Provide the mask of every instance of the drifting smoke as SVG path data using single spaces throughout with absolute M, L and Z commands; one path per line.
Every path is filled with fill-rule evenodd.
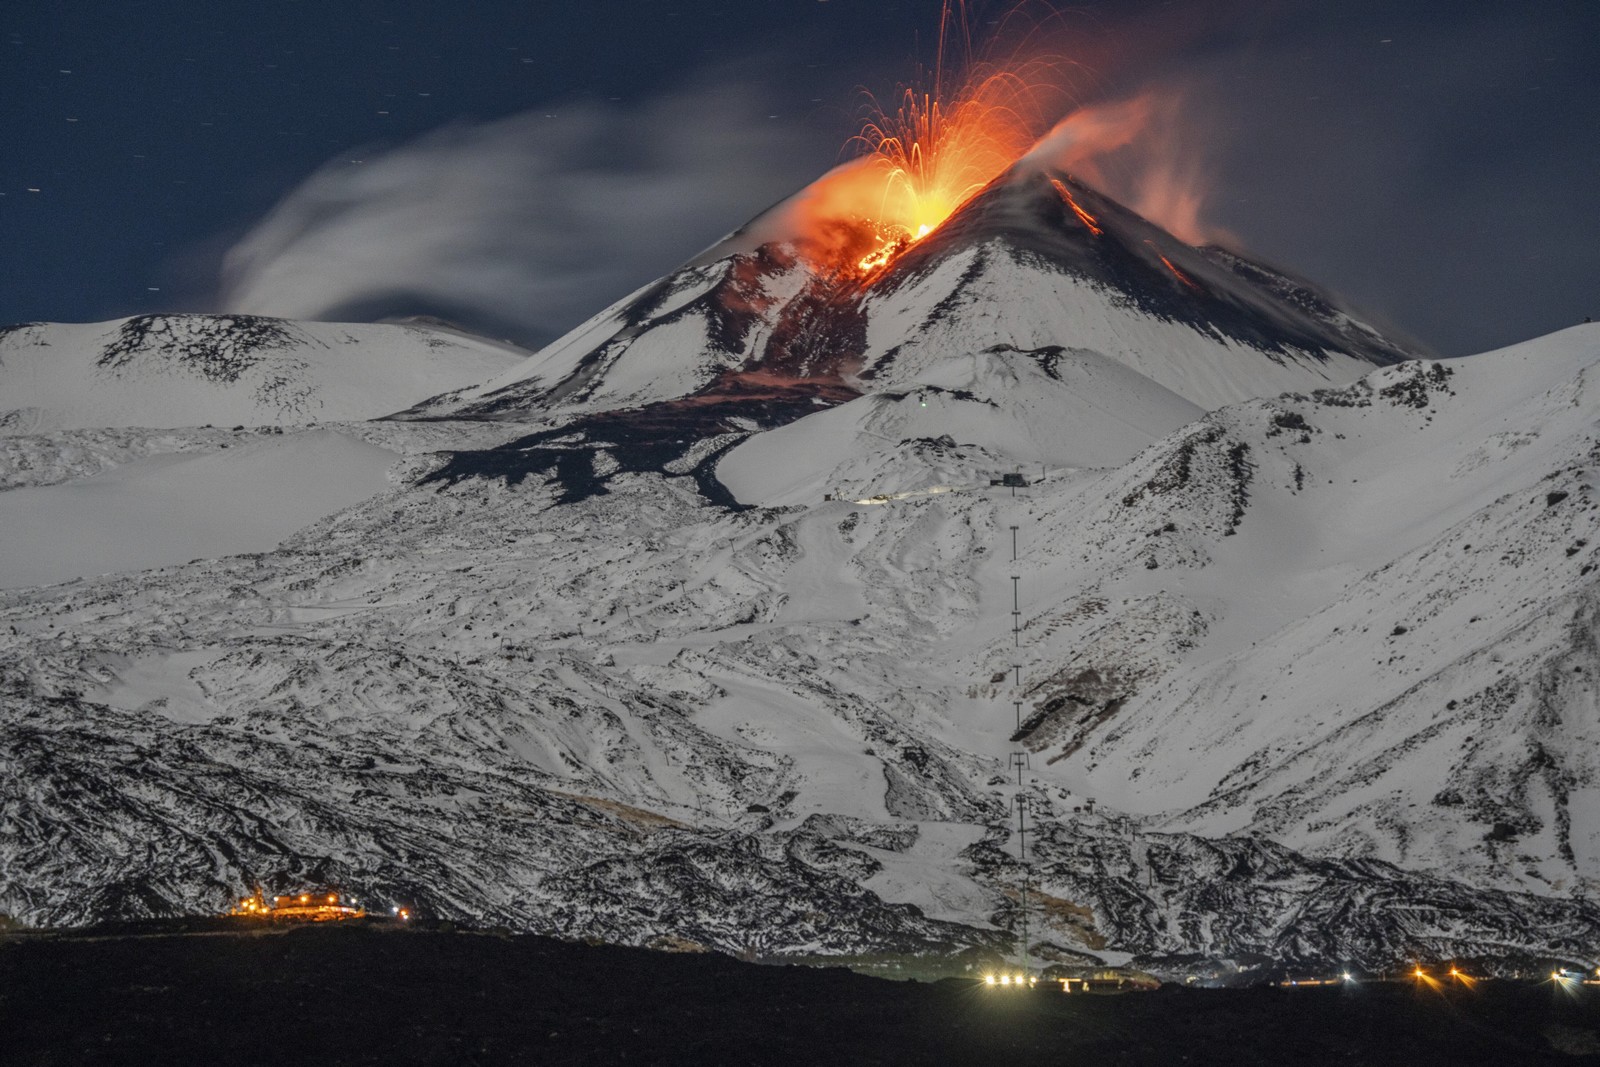
M 936 106 L 912 100 L 923 109 L 922 138 L 881 136 L 866 155 L 836 168 L 798 194 L 788 206 L 781 234 L 769 228 L 765 235 L 796 238 L 803 252 L 818 262 L 853 267 L 869 275 L 911 244 L 933 231 L 968 199 L 1016 164 L 1031 164 L 1068 171 L 1191 244 L 1238 243 L 1237 239 L 1204 219 L 1208 170 L 1178 94 L 1152 90 L 1125 101 L 1077 108 L 1036 142 L 1018 109 L 959 100 L 943 117 Z
M 331 162 L 296 189 L 227 254 L 222 305 L 232 311 L 311 319 L 371 318 L 389 314 L 427 312 L 514 334 L 519 341 L 544 341 L 631 289 L 668 270 L 736 224 L 793 190 L 804 178 L 772 161 L 816 158 L 807 134 L 771 120 L 761 111 L 762 92 L 745 84 L 695 87 L 636 107 L 590 105 L 517 115 L 487 124 L 454 126 L 357 162 Z
M 868 281 L 905 250 L 935 230 L 965 202 L 1020 162 L 1069 170 L 1190 243 L 1204 243 L 1224 237 L 1202 221 L 1205 181 L 1196 123 L 1177 91 L 1149 91 L 1120 102 L 1083 106 L 1073 83 L 1081 73 L 1079 65 L 1047 46 L 1064 32 L 1058 16 L 1048 5 L 1017 3 L 979 53 L 973 52 L 967 6 L 959 0 L 946 0 L 942 12 L 937 63 L 926 84 L 905 87 L 893 112 L 868 97 L 868 119 L 852 144 L 864 154 L 813 183 L 787 207 L 802 253 L 831 271 Z M 1030 7 L 1045 13 L 1041 19 L 1023 17 Z
M 1027 160 L 1070 172 L 1190 244 L 1237 243 L 1228 233 L 1206 223 L 1203 216 L 1208 185 L 1204 148 L 1194 133 L 1203 126 L 1185 111 L 1183 98 L 1173 91 L 1150 90 L 1127 100 L 1078 109 L 1061 121 L 1028 154 Z

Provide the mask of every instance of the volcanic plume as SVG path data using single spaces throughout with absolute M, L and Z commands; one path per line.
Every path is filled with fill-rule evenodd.
M 1101 157 L 1127 148 L 1176 112 L 1176 97 L 1151 91 L 1117 103 L 1081 106 L 1070 85 L 1076 64 L 1045 46 L 1042 32 L 1025 33 L 1020 44 L 1004 47 L 998 35 L 976 53 L 969 38 L 965 3 L 947 1 L 943 7 L 937 58 L 931 74 L 898 89 L 895 105 L 887 106 L 866 92 L 862 127 L 845 147 L 857 155 L 800 193 L 792 206 L 798 247 L 824 274 L 867 283 L 914 243 L 928 236 L 965 203 L 1024 158 L 1044 166 L 1084 173 L 1091 181 L 1105 175 L 1096 164 Z M 1146 152 L 1142 163 L 1150 175 L 1135 206 L 1185 239 L 1197 242 L 1204 232 L 1198 220 L 1199 199 L 1191 172 Z

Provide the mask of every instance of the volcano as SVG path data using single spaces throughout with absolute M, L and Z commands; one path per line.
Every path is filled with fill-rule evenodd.
M 1002 416 L 1040 406 L 1073 419 L 1041 438 L 1038 425 L 1023 429 L 1014 459 L 1062 467 L 1116 463 L 1208 409 L 1265 393 L 1342 384 L 1413 354 L 1309 284 L 1219 247 L 1193 248 L 1128 209 L 1060 172 L 1024 160 L 960 207 L 940 228 L 865 274 L 808 258 L 805 240 L 775 238 L 752 246 L 752 236 L 780 229 L 790 208 L 780 205 L 671 274 L 616 303 L 521 364 L 480 385 L 430 399 L 399 418 L 552 419 L 561 427 L 510 443 L 488 456 L 462 456 L 440 476 L 449 480 L 493 472 L 517 480 L 531 472 L 557 473 L 580 495 L 598 488 L 585 463 L 557 462 L 551 440 L 620 445 L 618 471 L 658 469 L 708 437 L 775 428 L 813 410 L 861 396 L 894 397 L 926 385 L 957 401 L 979 395 Z M 696 463 L 703 487 L 720 451 Z
M 1282 388 L 1335 384 L 1418 354 L 1381 333 L 1312 285 L 1218 247 L 1195 248 L 1068 176 L 1024 161 L 963 205 L 937 230 L 867 277 L 817 267 L 789 240 L 771 240 L 750 248 L 751 235 L 772 231 L 784 205 L 753 221 L 684 267 L 619 301 L 513 369 L 478 386 L 433 399 L 408 414 L 501 418 L 634 405 L 706 393 L 729 375 L 752 373 L 792 380 L 847 380 L 864 392 L 905 380 L 930 361 L 1002 347 L 1096 352 L 1207 408 Z

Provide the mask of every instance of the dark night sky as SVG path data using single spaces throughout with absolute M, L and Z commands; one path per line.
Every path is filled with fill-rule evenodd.
M 108 4 L 61 0 L 0 9 L 0 110 L 8 145 L 0 160 L 0 321 L 101 319 L 148 310 L 250 310 L 318 318 L 429 310 L 530 341 L 548 337 L 671 267 L 838 161 L 862 84 L 885 94 L 930 56 L 940 0 L 608 0 L 583 4 L 178 0 Z M 1056 47 L 1085 61 L 1074 88 L 1083 99 L 1113 98 L 1154 82 L 1183 93 L 1188 149 L 1209 178 L 1206 217 L 1255 253 L 1323 283 L 1449 355 L 1496 347 L 1600 314 L 1600 76 L 1600 4 L 1585 0 L 1529 3 L 1281 0 L 1101 0 L 1063 11 Z

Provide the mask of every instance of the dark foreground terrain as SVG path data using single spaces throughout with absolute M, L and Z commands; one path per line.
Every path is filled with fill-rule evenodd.
M 841 970 L 762 966 L 722 957 L 587 946 L 534 937 L 361 925 L 264 929 L 208 923 L 0 938 L 0 1063 L 7 1065 L 105 1063 L 323 1064 L 770 1063 L 1111 1063 L 1324 1064 L 1600 1064 L 1600 986 L 1565 991 L 1550 983 L 1479 982 L 1475 989 L 1434 990 L 1401 983 L 1325 989 L 1184 990 L 1110 996 L 990 989 L 966 981 L 890 982 Z

